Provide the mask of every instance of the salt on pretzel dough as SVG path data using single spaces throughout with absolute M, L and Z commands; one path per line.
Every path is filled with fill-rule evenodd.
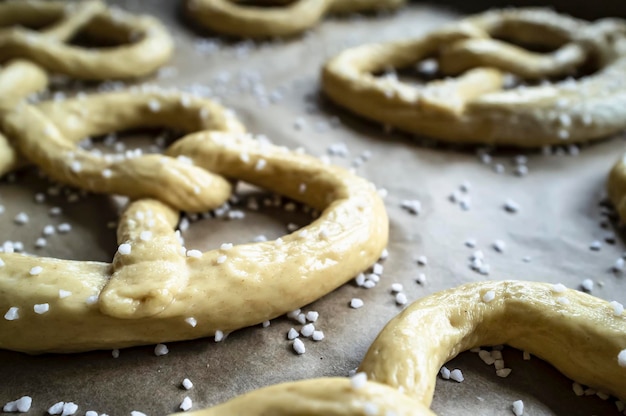
M 105 4 L 98 0 L 91 0 L 80 3 L 71 3 L 60 1 L 32 1 L 11 0 L 0 3 L 0 61 L 19 57 L 35 62 L 50 71 L 57 72 L 79 79 L 104 80 L 145 76 L 153 72 L 169 60 L 173 50 L 173 41 L 161 23 L 152 17 L 144 16 L 136 16 L 117 8 L 107 8 Z M 70 40 L 79 30 L 96 39 L 105 39 L 120 44 L 112 47 L 86 48 L 63 43 Z M 43 26 L 42 33 L 19 25 L 32 26 L 36 27 Z
M 581 292 L 544 283 L 517 281 L 490 281 L 467 284 L 427 296 L 415 302 L 388 323 L 370 347 L 358 370 L 368 376 L 367 383 L 351 383 L 348 379 L 332 378 L 313 379 L 270 386 L 242 395 L 220 405 L 190 413 L 199 416 L 252 414 L 257 415 L 368 415 L 366 408 L 377 409 L 376 414 L 417 415 L 435 415 L 429 409 L 434 393 L 436 377 L 442 365 L 463 351 L 479 346 L 507 344 L 531 353 L 549 362 L 566 375 L 586 385 L 614 395 L 623 400 L 626 396 L 626 365 L 619 363 L 618 354 L 626 352 L 626 315 L 616 316 L 614 309 L 608 302 Z
M 607 19 L 589 23 L 542 9 L 506 9 L 483 13 L 447 26 L 416 39 L 361 46 L 344 51 L 327 62 L 322 70 L 322 89 L 333 101 L 355 113 L 404 131 L 420 134 L 451 142 L 497 144 L 530 147 L 586 141 L 605 137 L 626 128 L 626 88 L 622 77 L 626 69 L 626 23 L 618 19 Z M 464 74 L 459 77 L 418 86 L 401 82 L 395 77 L 378 77 L 374 74 L 390 68 L 404 68 L 430 57 L 438 59 L 438 66 L 443 75 Z M 528 80 L 565 75 L 590 63 L 597 64 L 597 71 L 576 80 L 568 79 L 551 84 L 505 89 L 503 70 Z M 557 49 L 547 55 L 528 51 L 495 38 L 501 37 L 524 43 L 538 44 Z M 468 94 L 462 90 L 465 86 L 473 93 Z
M 615 316 L 614 308 L 606 301 L 576 290 L 556 288 L 552 284 L 518 281 L 471 283 L 437 293 L 418 300 L 387 324 L 370 347 L 358 370 L 368 373 L 369 379 L 398 388 L 403 388 L 404 392 L 427 406 L 431 403 L 438 371 L 443 364 L 465 350 L 480 346 L 505 344 L 528 352 L 550 363 L 568 377 L 592 388 L 612 394 L 621 399 L 626 399 L 626 368 L 618 364 L 618 354 L 626 348 L 626 315 Z M 485 296 L 489 292 L 495 297 L 489 302 Z
M 223 247 L 195 256 L 185 256 L 184 249 L 174 232 L 178 217 L 178 212 L 156 200 L 146 199 L 133 202 L 120 218 L 117 243 L 130 245 L 130 253 L 118 250 L 112 264 L 63 260 L 0 252 L 0 310 L 4 314 L 12 308 L 17 308 L 18 320 L 0 319 L 0 348 L 32 353 L 85 351 L 199 338 L 211 335 L 220 330 L 226 333 L 271 319 L 315 300 L 337 288 L 375 262 L 388 242 L 388 221 L 384 205 L 372 184 L 341 168 L 328 165 L 315 158 L 240 135 L 209 132 L 202 132 L 188 136 L 174 144 L 169 153 L 174 156 L 182 154 L 193 159 L 195 164 L 217 174 L 248 181 L 320 209 L 322 214 L 309 225 L 278 240 Z M 35 304 L 49 304 L 49 311 L 38 315 L 33 309 Z M 38 265 L 42 268 L 40 274 L 32 275 L 28 272 Z M 71 296 L 59 297 L 59 290 L 69 291 Z
M 335 14 L 373 11 L 377 10 L 394 9 L 402 6 L 407 0 L 299 0 L 280 2 L 285 4 L 271 4 L 278 2 L 264 1 L 269 6 L 238 4 L 245 3 L 231 0 L 186 0 L 186 6 L 188 15 L 202 25 L 211 30 L 228 35 L 253 38 L 293 36 L 313 27 L 327 14 Z
M 435 414 L 422 404 L 395 389 L 385 385 L 369 381 L 365 385 L 354 388 L 348 378 L 319 378 L 280 384 L 262 388 L 240 396 L 222 404 L 206 409 L 176 414 L 185 414 L 193 416 L 236 416 L 240 415 L 257 416 L 271 415 L 276 416 L 292 416 L 313 415 L 336 416 L 363 416 L 372 415 L 372 409 L 377 409 L 376 415 L 416 416 L 434 416 Z
M 620 157 L 620 158 L 614 165 L 609 174 L 607 185 L 607 192 L 610 200 L 617 211 L 620 218 L 620 224 L 626 224 L 626 153 Z
M 63 101 L 46 101 L 33 105 L 23 102 L 5 112 L 0 117 L 3 132 L 9 137 L 12 145 L 23 155 L 55 180 L 93 192 L 125 195 L 135 199 L 148 197 L 160 199 L 178 209 L 193 212 L 200 212 L 215 208 L 225 202 L 231 194 L 231 185 L 227 180 L 190 164 L 184 158 L 176 159 L 156 154 L 114 156 L 91 152 L 77 147 L 77 142 L 86 137 L 142 127 L 167 127 L 189 133 L 209 129 L 230 132 L 243 132 L 244 128 L 229 111 L 207 99 L 203 99 L 184 93 L 138 88 L 126 91 L 85 95 Z M 14 151 L 11 162 L 0 166 L 0 172 L 9 170 L 20 161 Z

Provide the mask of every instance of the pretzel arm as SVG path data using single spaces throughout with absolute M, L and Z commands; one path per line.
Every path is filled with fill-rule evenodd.
M 325 415 L 330 416 L 364 416 L 372 414 L 370 409 L 376 409 L 378 415 L 415 416 L 434 416 L 434 413 L 420 403 L 394 389 L 382 384 L 371 382 L 357 388 L 352 387 L 349 378 L 318 378 L 306 380 L 279 384 L 259 389 L 237 397 L 222 404 L 206 409 L 183 413 L 192 416 L 235 416 L 239 415 L 260 416 L 268 415 L 279 416 Z
M 434 393 L 436 376 L 441 366 L 461 352 L 478 346 L 506 344 L 531 353 L 549 362 L 565 375 L 577 381 L 622 398 L 626 398 L 626 369 L 618 364 L 618 354 L 626 348 L 626 316 L 616 316 L 608 302 L 575 290 L 558 291 L 550 284 L 515 281 L 472 283 L 437 293 L 417 301 L 391 321 L 372 344 L 360 367 L 371 379 L 397 388 L 402 387 L 406 393 L 429 407 Z M 493 300 L 484 301 L 487 292 L 493 295 Z

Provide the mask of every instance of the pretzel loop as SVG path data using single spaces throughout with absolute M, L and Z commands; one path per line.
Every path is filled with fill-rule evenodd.
M 50 71 L 57 72 L 80 79 L 102 80 L 146 76 L 164 64 L 170 58 L 173 48 L 172 40 L 161 24 L 155 19 L 145 16 L 134 16 L 119 9 L 108 9 L 99 0 L 76 4 L 57 1 L 27 1 L 11 0 L 0 4 L 0 23 L 4 26 L 18 25 L 22 23 L 35 26 L 44 26 L 44 30 L 40 32 L 22 27 L 5 28 L 0 31 L 0 62 L 12 58 L 26 58 L 44 67 Z M 63 43 L 69 40 L 79 31 L 83 31 L 90 36 L 122 43 L 118 46 L 88 49 Z M 46 29 L 45 26 L 58 19 L 57 23 Z
M 190 17 L 209 29 L 223 34 L 253 38 L 291 36 L 303 32 L 312 27 L 328 13 L 340 13 L 363 12 L 384 9 L 393 9 L 403 5 L 406 0 L 322 0 L 264 1 L 269 7 L 241 4 L 246 2 L 239 2 L 231 0 L 187 0 L 187 11 Z
M 228 111 L 208 100 L 196 98 L 185 94 L 154 91 L 129 91 L 89 95 L 58 102 L 50 101 L 32 105 L 22 103 L 5 113 L 2 120 L 3 130 L 23 155 L 54 179 L 92 192 L 121 194 L 135 199 L 147 197 L 157 198 L 181 210 L 197 212 L 217 207 L 227 200 L 231 192 L 231 186 L 225 179 L 192 165 L 184 159 L 178 160 L 155 154 L 115 156 L 91 152 L 77 147 L 76 143 L 85 137 L 141 127 L 167 127 L 189 132 L 210 129 L 234 132 L 242 132 L 243 128 Z
M 461 352 L 474 347 L 505 344 L 527 351 L 551 363 L 568 377 L 622 399 L 626 398 L 626 363 L 622 356 L 626 355 L 626 317 L 622 311 L 619 316 L 608 302 L 581 292 L 543 283 L 515 281 L 471 283 L 430 295 L 415 302 L 388 323 L 370 347 L 358 370 L 367 373 L 368 382 L 352 384 L 346 379 L 313 379 L 271 386 L 251 392 L 209 409 L 192 412 L 194 416 L 237 415 L 245 408 L 254 410 L 244 412 L 252 416 L 270 414 L 284 416 L 308 414 L 358 415 L 372 414 L 435 415 L 429 409 L 433 396 L 436 378 L 441 366 Z
M 616 132 L 626 127 L 626 89 L 621 76 L 626 68 L 626 23 L 618 19 L 599 21 L 592 24 L 541 9 L 521 9 L 489 12 L 466 19 L 413 40 L 360 46 L 343 52 L 325 64 L 322 75 L 322 89 L 332 100 L 356 113 L 404 130 L 453 142 L 503 144 L 528 147 L 596 139 Z M 446 75 L 462 75 L 455 80 L 446 79 L 416 86 L 403 83 L 392 77 L 378 77 L 373 75 L 390 67 L 403 69 L 429 56 L 437 59 L 439 73 Z M 574 75 L 590 66 L 598 67 L 596 72 L 576 80 L 567 80 L 552 84 L 510 89 L 505 89 L 503 70 L 530 81 L 557 76 Z M 500 38 L 527 44 L 543 45 L 555 51 L 541 54 L 506 43 Z

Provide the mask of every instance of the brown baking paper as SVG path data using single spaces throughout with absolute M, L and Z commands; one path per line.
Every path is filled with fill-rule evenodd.
M 372 341 L 388 320 L 402 310 L 389 290 L 392 283 L 401 283 L 409 302 L 442 289 L 482 279 L 521 279 L 560 283 L 576 288 L 587 278 L 594 280 L 593 295 L 626 303 L 626 279 L 609 271 L 624 249 L 624 234 L 610 238 L 617 230 L 611 221 L 601 228 L 605 208 L 601 207 L 607 171 L 626 147 L 622 136 L 580 148 L 563 150 L 562 155 L 546 156 L 538 152 L 497 152 L 490 164 L 482 163 L 475 148 L 454 149 L 448 146 L 427 146 L 405 135 L 385 132 L 383 128 L 353 116 L 328 103 L 319 93 L 319 68 L 324 61 L 346 47 L 368 42 L 402 38 L 423 33 L 458 15 L 447 8 L 414 4 L 400 12 L 371 17 L 330 18 L 301 38 L 262 43 L 224 41 L 194 31 L 178 18 L 178 2 L 119 2 L 128 10 L 155 14 L 168 26 L 176 40 L 176 53 L 169 66 L 147 82 L 209 94 L 234 110 L 251 132 L 267 135 L 276 144 L 303 148 L 313 155 L 326 155 L 330 146 L 341 154 L 344 142 L 347 156 L 330 156 L 331 162 L 348 167 L 365 154 L 371 156 L 355 170 L 384 190 L 390 221 L 389 253 L 379 285 L 368 290 L 349 283 L 302 310 L 320 312 L 315 327 L 326 334 L 322 342 L 305 339 L 306 354 L 296 355 L 285 335 L 291 327 L 302 327 L 288 318 L 274 319 L 266 329 L 260 325 L 231 333 L 223 343 L 208 339 L 167 344 L 170 354 L 155 357 L 153 345 L 121 350 L 115 359 L 110 350 L 78 354 L 33 356 L 1 350 L 0 405 L 28 394 L 34 399 L 30 414 L 39 415 L 58 401 L 75 402 L 80 416 L 91 410 L 110 415 L 129 415 L 133 409 L 154 416 L 175 412 L 185 396 L 190 396 L 195 410 L 207 407 L 256 388 L 285 381 L 324 376 L 345 376 L 358 365 Z M 16 175 L 15 182 L 0 182 L 1 203 L 6 209 L 0 217 L 0 240 L 22 241 L 27 252 L 69 259 L 110 261 L 116 249 L 115 232 L 106 225 L 116 218 L 120 202 L 108 196 L 91 195 L 69 204 L 64 194 L 35 204 L 34 193 L 47 191 L 50 184 L 31 169 Z M 526 415 L 617 415 L 613 397 L 603 401 L 595 395 L 576 397 L 570 381 L 540 359 L 522 360 L 522 352 L 508 348 L 503 351 L 506 367 L 513 369 L 508 378 L 500 378 L 472 352 L 463 353 L 446 366 L 461 369 L 466 379 L 461 383 L 439 379 L 432 408 L 441 415 L 512 415 L 511 402 L 523 399 Z M 247 211 L 244 220 L 205 219 L 194 223 L 185 234 L 188 248 L 211 249 L 223 242 L 243 243 L 262 233 L 271 239 L 286 233 L 287 223 L 306 224 L 310 216 L 266 207 L 257 213 Z M 71 223 L 72 232 L 52 235 L 44 249 L 33 248 L 45 224 Z M 491 269 L 488 277 L 471 270 L 468 258 L 474 250 L 482 250 Z M 515 176 L 514 156 L 527 155 L 528 175 Z M 403 200 L 420 200 L 421 212 L 415 216 L 400 207 Z M 469 211 L 448 200 L 453 191 L 469 202 Z M 31 218 L 27 225 L 16 225 L 12 219 L 22 210 Z M 508 198 L 520 206 L 518 213 L 508 213 L 502 208 Z M 364 308 L 352 309 L 348 306 L 352 297 L 364 300 Z M 503 253 L 496 252 L 491 244 L 500 239 L 507 245 Z M 62 206 L 62 216 L 48 216 L 49 207 Z M 185 377 L 194 382 L 191 391 L 180 387 Z M 598 252 L 588 248 L 596 240 L 604 243 Z M 476 249 L 465 247 L 467 239 L 476 239 Z M 427 265 L 418 265 L 418 256 L 427 256 Z M 423 285 L 415 282 L 422 272 L 427 277 Z M 504 173 L 495 173 L 495 164 L 503 165 Z

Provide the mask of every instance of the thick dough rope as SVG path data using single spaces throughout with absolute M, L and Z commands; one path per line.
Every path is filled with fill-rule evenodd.
M 327 14 L 340 14 L 395 9 L 405 4 L 406 0 L 319 0 L 265 1 L 268 7 L 257 5 L 248 5 L 232 0 L 186 0 L 186 7 L 188 15 L 197 22 L 209 29 L 223 34 L 241 37 L 256 38 L 293 36 L 313 27 Z
M 626 22 L 618 19 L 607 19 L 589 23 L 542 9 L 507 9 L 479 14 L 412 40 L 366 45 L 346 50 L 327 62 L 322 71 L 322 87 L 325 94 L 338 104 L 360 115 L 408 132 L 427 135 L 449 142 L 497 144 L 530 147 L 586 141 L 605 137 L 626 128 L 626 84 L 622 81 L 626 69 Z M 389 68 L 404 68 L 429 57 L 437 58 L 439 71 L 444 75 L 462 75 L 416 86 L 403 83 L 394 77 L 377 77 L 373 75 Z M 533 80 L 573 74 L 591 64 L 597 67 L 596 72 L 576 80 L 569 79 L 551 84 L 505 89 L 504 71 L 522 78 Z M 547 54 L 535 53 L 496 39 L 495 37 L 557 49 Z
M 11 0 L 0 3 L 0 23 L 3 28 L 0 32 L 0 61 L 19 57 L 35 62 L 50 71 L 64 74 L 78 79 L 103 80 L 145 76 L 153 72 L 169 60 L 173 50 L 173 42 L 166 30 L 157 19 L 146 16 L 136 16 L 116 8 L 107 8 L 105 4 L 97 0 L 92 0 L 81 3 L 69 3 L 61 1 L 31 1 Z M 97 48 L 87 48 L 66 44 L 77 32 L 83 32 L 91 37 L 116 42 L 117 46 Z M 21 25 L 44 26 L 44 30 L 40 32 L 23 27 Z
M 434 415 L 428 408 L 432 401 L 437 375 L 442 365 L 463 351 L 480 346 L 506 344 L 529 352 L 549 362 L 567 376 L 586 385 L 614 395 L 622 400 L 626 398 L 626 317 L 608 302 L 578 291 L 544 283 L 516 281 L 471 283 L 433 294 L 415 302 L 388 323 L 370 347 L 358 370 L 368 375 L 368 383 L 349 383 L 347 379 L 315 379 L 272 386 L 243 395 L 216 407 L 191 413 L 196 416 L 223 415 L 238 415 L 246 407 L 254 410 L 251 414 L 301 415 L 324 414 L 342 415 L 393 414 Z M 375 413 L 365 412 L 366 403 L 370 403 L 369 409 L 376 409 Z M 382 390 L 381 384 L 392 388 Z
M 189 133 L 204 130 L 214 130 L 237 133 L 245 130 L 231 112 L 207 99 L 203 99 L 184 93 L 164 91 L 156 89 L 136 88 L 121 92 L 103 93 L 81 96 L 63 101 L 47 101 L 34 105 L 23 102 L 1 116 L 2 129 L 19 152 L 55 180 L 93 192 L 125 195 L 135 199 L 148 197 L 158 199 L 178 209 L 193 212 L 200 212 L 215 208 L 225 202 L 231 194 L 231 185 L 225 179 L 190 164 L 186 158 L 177 159 L 157 154 L 104 155 L 82 149 L 76 145 L 82 138 L 135 128 L 166 127 Z M 0 173 L 20 164 L 19 159 L 14 152 L 11 161 L 0 168 Z
M 341 168 L 328 165 L 317 159 L 241 135 L 202 132 L 188 136 L 174 144 L 168 153 L 174 156 L 183 155 L 192 159 L 196 165 L 232 179 L 241 179 L 310 205 L 322 211 L 321 216 L 307 226 L 278 240 L 232 246 L 227 244 L 209 252 L 185 251 L 174 231 L 179 212 L 156 200 L 144 199 L 132 203 L 121 217 L 118 230 L 119 249 L 112 263 L 83 262 L 37 257 L 14 253 L 0 253 L 0 307 L 6 318 L 0 320 L 0 348 L 32 353 L 85 351 L 199 338 L 215 334 L 218 330 L 226 333 L 271 319 L 318 299 L 343 284 L 377 260 L 388 241 L 388 221 L 384 205 L 373 185 Z M 39 314 L 34 311 L 36 305 L 47 305 L 47 312 Z
M 609 198 L 616 210 L 620 218 L 621 225 L 626 224 L 626 153 L 620 157 L 620 158 L 614 165 L 609 174 L 607 185 L 607 189 Z

